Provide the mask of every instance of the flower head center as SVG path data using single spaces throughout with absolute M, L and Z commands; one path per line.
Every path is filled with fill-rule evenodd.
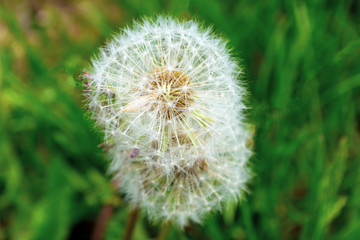
M 194 100 L 193 97 L 194 93 L 191 87 L 191 83 L 188 77 L 182 72 L 174 70 L 158 69 L 149 74 L 146 81 L 144 94 L 146 95 L 148 100 L 147 104 L 151 110 L 156 112 L 158 116 L 166 119 L 170 119 L 186 112 L 188 108 Z

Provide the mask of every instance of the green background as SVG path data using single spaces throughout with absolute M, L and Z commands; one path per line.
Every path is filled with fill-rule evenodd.
M 233 1 L 197 0 L 170 0 L 78 1 L 17 1 L 0 1 L 0 239 L 89 239 L 98 215 L 105 204 L 113 206 L 114 212 L 106 226 L 104 239 L 122 239 L 130 207 L 111 186 L 111 177 L 106 174 L 108 162 L 101 148 L 97 147 L 102 141 L 102 136 L 94 126 L 94 122 L 86 117 L 81 94 L 74 77 L 88 65 L 90 57 L 120 28 L 143 16 L 167 14 L 185 19 L 198 19 L 229 41 L 233 56 L 239 58 L 246 71 L 245 79 L 249 93 L 248 122 L 256 126 L 252 162 L 255 177 L 249 185 L 251 192 L 239 205 L 232 204 L 221 213 L 210 214 L 202 225 L 194 224 L 182 231 L 172 227 L 166 229 L 148 222 L 143 213 L 135 226 L 133 239 L 159 238 L 167 239 L 360 239 L 360 4 L 358 0 L 311 0 L 307 1 L 255 0 Z

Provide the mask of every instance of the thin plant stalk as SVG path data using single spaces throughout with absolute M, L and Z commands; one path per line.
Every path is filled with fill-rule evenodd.
M 125 233 L 123 237 L 123 240 L 131 240 L 136 223 L 139 214 L 139 210 L 140 209 L 136 208 L 132 210 L 129 215 L 125 230 Z
M 91 240 L 99 240 L 103 239 L 103 236 L 108 222 L 113 213 L 114 209 L 114 206 L 111 204 L 107 204 L 103 206 L 101 211 L 97 219 L 92 233 Z

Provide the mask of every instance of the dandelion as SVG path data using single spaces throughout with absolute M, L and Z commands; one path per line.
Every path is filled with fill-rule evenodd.
M 244 110 L 243 97 L 245 93 L 244 87 L 238 85 L 238 80 L 241 70 L 232 59 L 226 47 L 226 43 L 211 33 L 210 29 L 203 29 L 194 21 L 181 22 L 167 17 L 160 17 L 155 20 L 144 20 L 116 35 L 100 52 L 99 56 L 93 60 L 90 72 L 85 74 L 85 93 L 87 97 L 87 106 L 97 123 L 105 132 L 105 142 L 111 162 L 109 170 L 119 180 L 118 187 L 126 196 L 131 205 L 145 210 L 151 220 L 164 222 L 169 220 L 182 227 L 191 220 L 199 223 L 208 212 L 221 209 L 223 205 L 233 199 L 241 199 L 250 175 L 247 162 L 252 153 L 247 143 L 251 135 L 244 121 Z

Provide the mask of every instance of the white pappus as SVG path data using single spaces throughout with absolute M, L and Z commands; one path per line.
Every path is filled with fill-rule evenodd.
M 107 151 L 111 160 L 110 171 L 119 181 L 118 187 L 126 196 L 131 205 L 145 210 L 150 218 L 156 221 L 171 221 L 183 228 L 190 220 L 200 222 L 205 214 L 213 210 L 219 210 L 228 200 L 241 198 L 251 175 L 248 166 L 248 160 L 251 154 L 248 142 L 252 140 L 249 128 L 244 122 L 244 109 L 243 98 L 246 92 L 243 86 L 239 86 L 239 77 L 242 71 L 231 57 L 224 41 L 211 33 L 210 29 L 203 29 L 195 21 L 181 21 L 166 17 L 159 17 L 154 20 L 145 19 L 124 30 L 113 38 L 92 61 L 91 69 L 85 76 L 85 94 L 87 98 L 87 106 L 97 123 L 105 131 L 105 143 L 109 146 Z

